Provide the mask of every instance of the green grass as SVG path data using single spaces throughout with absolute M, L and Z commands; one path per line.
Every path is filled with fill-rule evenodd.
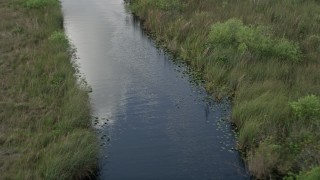
M 314 168 L 307 172 L 303 173 L 298 176 L 297 177 L 298 180 L 313 180 L 320 179 L 320 167 L 315 167 L 317 168 Z
M 298 45 L 294 44 L 283 38 L 281 39 L 272 39 L 269 34 L 268 30 L 264 27 L 259 26 L 255 27 L 249 26 L 244 26 L 241 20 L 235 19 L 230 19 L 223 23 L 215 23 L 211 28 L 208 38 L 212 49 L 215 53 L 212 57 L 216 58 L 215 61 L 230 61 L 236 57 L 245 53 L 252 54 L 252 56 L 257 56 L 261 60 L 267 60 L 271 58 L 282 60 L 287 60 L 295 62 L 300 60 L 301 53 Z M 227 57 L 232 55 L 233 57 Z
M 318 171 L 311 170 L 320 166 L 320 119 L 319 115 L 320 77 L 320 2 L 316 0 L 287 0 L 249 1 L 241 0 L 237 1 L 227 0 L 132 0 L 129 6 L 132 11 L 143 20 L 145 29 L 151 32 L 157 40 L 169 50 L 183 58 L 197 71 L 203 72 L 206 89 L 218 98 L 225 96 L 233 98 L 232 120 L 238 127 L 238 148 L 244 152 L 247 165 L 253 175 L 258 178 L 274 178 L 284 177 L 288 174 L 297 177 L 311 171 L 310 177 L 316 177 Z
M 75 77 L 76 70 L 71 62 L 71 49 L 69 49 L 69 43 L 63 32 L 63 18 L 59 2 L 55 0 L 0 0 L 0 14 L 1 18 L 0 25 L 0 122 L 1 126 L 0 137 L 0 160 L 1 178 L 6 179 L 77 179 L 94 175 L 97 164 L 97 144 L 95 134 L 91 128 L 90 113 L 90 107 L 87 93 L 79 85 Z

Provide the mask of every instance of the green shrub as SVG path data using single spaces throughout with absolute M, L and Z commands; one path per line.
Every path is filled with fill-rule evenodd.
M 298 180 L 316 180 L 320 179 L 320 167 L 316 167 L 311 170 L 298 176 L 297 179 Z
M 291 102 L 290 105 L 292 109 L 295 116 L 299 118 L 309 119 L 316 118 L 320 118 L 320 98 L 314 95 L 309 95 L 299 99 L 295 102 Z
M 275 56 L 280 58 L 281 59 L 289 59 L 293 61 L 297 61 L 300 59 L 301 55 L 301 53 L 297 44 L 294 44 L 285 39 L 280 39 L 282 40 L 277 40 L 277 41 L 272 48 Z
M 268 28 L 261 26 L 253 27 L 255 26 L 247 26 L 243 25 L 242 21 L 235 19 L 230 19 L 223 23 L 217 23 L 213 25 L 209 34 L 209 39 L 208 37 L 210 43 L 216 51 L 220 51 L 220 49 L 224 48 L 228 48 L 232 47 L 236 51 L 242 54 L 247 51 L 261 57 L 268 58 L 276 58 L 281 60 L 285 59 L 293 61 L 299 61 L 301 54 L 299 47 L 295 44 L 285 39 L 272 39 L 270 34 Z
M 59 31 L 55 31 L 55 33 L 54 31 L 50 37 L 49 36 L 49 41 L 55 44 L 58 44 L 64 46 L 62 47 L 68 46 L 69 41 L 68 40 L 64 33 Z
M 215 46 L 225 46 L 223 47 L 231 46 L 235 46 L 238 44 L 237 39 L 237 34 L 243 27 L 243 23 L 239 20 L 235 19 L 231 19 L 224 23 L 217 23 L 213 25 L 211 31 L 209 35 L 209 39 L 211 43 Z

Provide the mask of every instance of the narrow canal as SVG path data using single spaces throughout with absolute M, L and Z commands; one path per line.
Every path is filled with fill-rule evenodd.
M 122 0 L 62 0 L 66 33 L 77 50 L 79 69 L 92 89 L 90 96 L 93 109 L 93 126 L 97 130 L 101 146 L 99 158 L 99 178 L 112 180 L 117 179 L 174 179 L 249 179 L 238 152 L 234 150 L 235 146 L 234 135 L 228 122 L 230 114 L 230 102 L 215 103 L 208 98 L 203 88 L 195 83 L 189 75 L 187 67 L 180 63 L 176 63 L 162 50 L 156 47 L 155 43 L 142 31 L 141 25 L 126 9 Z

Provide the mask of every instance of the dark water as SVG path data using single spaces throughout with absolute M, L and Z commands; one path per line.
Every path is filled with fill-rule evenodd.
M 87 81 L 93 91 L 90 95 L 95 117 L 93 125 L 97 130 L 101 144 L 100 169 L 99 175 L 100 179 L 184 179 L 249 179 L 238 153 L 234 151 L 235 143 L 229 122 L 230 104 L 226 102 L 218 104 L 209 100 L 203 88 L 192 83 L 185 66 L 175 63 L 160 49 L 156 48 L 154 42 L 143 33 L 140 23 L 134 19 L 132 15 L 126 11 L 122 0 L 62 0 L 66 32 L 77 49 L 78 62 L 80 66 L 80 72 L 84 74 Z

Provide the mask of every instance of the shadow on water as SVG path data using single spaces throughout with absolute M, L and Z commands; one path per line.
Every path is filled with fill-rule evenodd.
M 125 10 L 122 0 L 63 0 L 62 4 L 64 15 L 66 32 L 77 49 L 79 71 L 84 74 L 88 83 L 92 88 L 90 95 L 93 111 L 93 126 L 97 131 L 101 147 L 99 162 L 99 179 L 250 179 L 239 154 L 235 149 L 235 136 L 230 123 L 231 103 L 227 100 L 223 100 L 217 104 L 211 96 L 206 95 L 202 79 L 180 60 L 174 59 L 156 44 L 143 29 L 140 20 Z

